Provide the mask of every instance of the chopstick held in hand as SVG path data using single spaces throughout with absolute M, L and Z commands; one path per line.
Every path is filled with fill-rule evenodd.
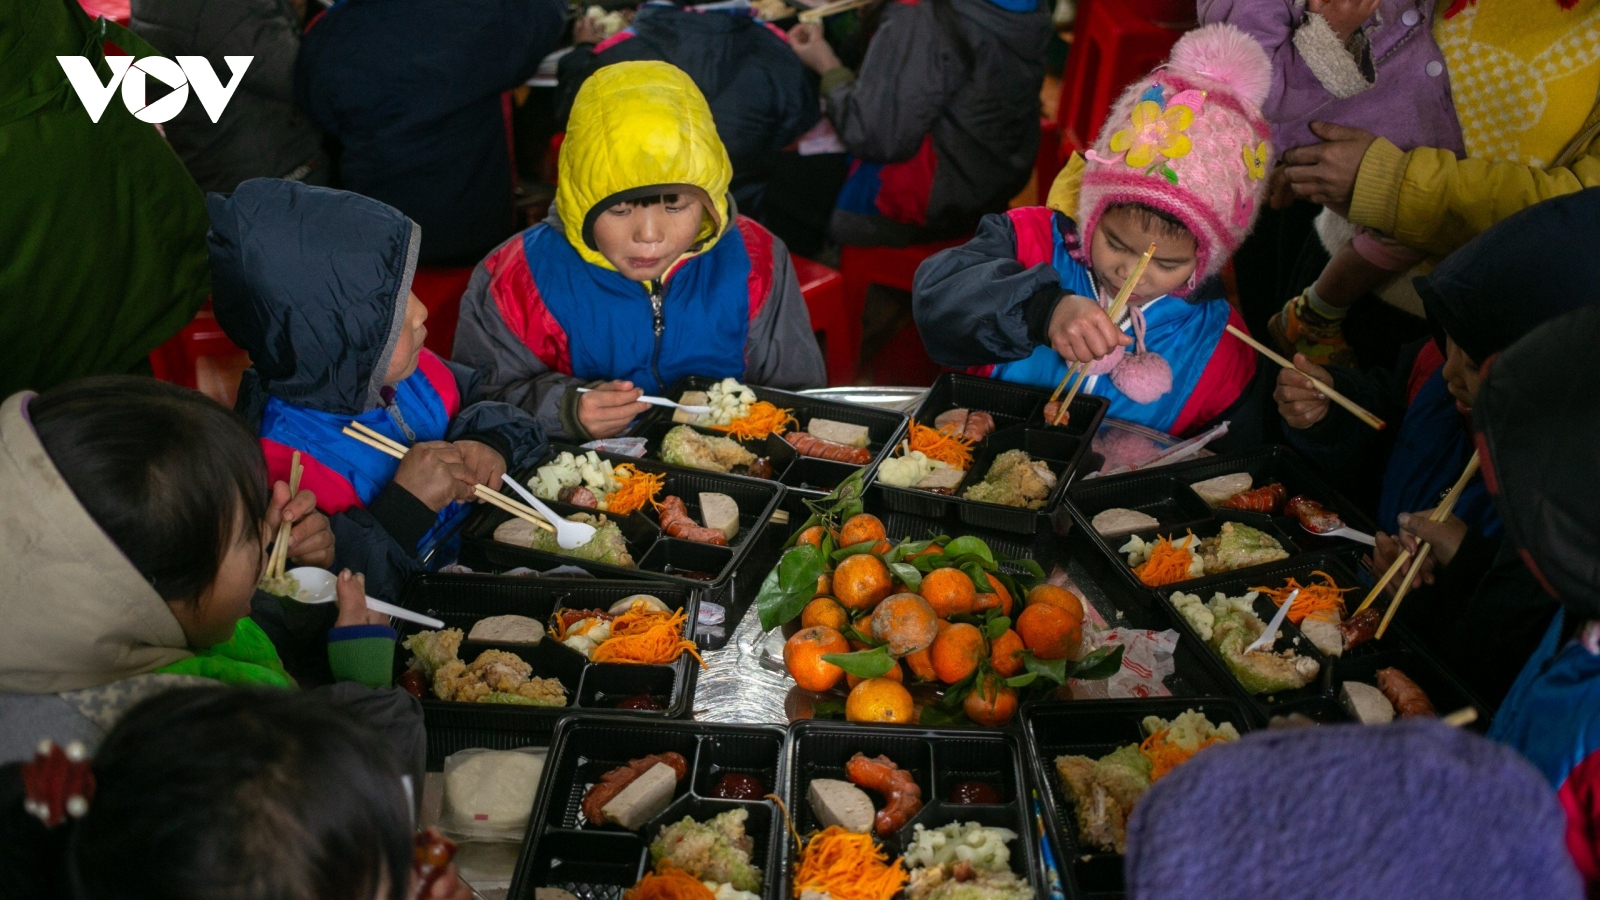
M 1376 430 L 1382 430 L 1387 426 L 1384 421 L 1350 400 L 1332 386 L 1301 372 L 1314 388 L 1345 409 L 1364 423 Z M 1286 369 L 1300 372 L 1294 363 L 1230 324 L 1225 329 L 1264 356 Z

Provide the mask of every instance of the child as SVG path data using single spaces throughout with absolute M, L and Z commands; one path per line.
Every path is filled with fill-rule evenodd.
M 408 900 L 471 900 L 452 862 L 425 894 L 414 894 L 412 818 L 407 773 L 380 735 L 351 718 L 349 712 L 316 695 L 264 690 L 192 687 L 173 690 L 138 705 L 117 724 L 90 761 L 82 761 L 81 747 L 56 745 L 26 764 L 0 767 L 0 855 L 6 874 L 5 897 L 45 900 L 92 897 L 96 900 Z
M 1567 814 L 1567 845 L 1593 896 L 1600 890 L 1600 742 L 1600 520 L 1594 500 L 1600 496 L 1600 466 L 1596 466 L 1596 441 L 1600 439 L 1600 405 L 1594 400 L 1591 374 L 1594 349 L 1600 346 L 1600 306 L 1590 305 L 1542 325 L 1490 363 L 1472 413 L 1484 473 L 1505 524 L 1506 536 L 1545 591 L 1560 602 L 1561 608 L 1500 709 L 1488 734 L 1525 754 L 1556 789 Z
M 0 761 L 15 759 L 42 738 L 95 742 L 114 718 L 142 696 L 187 680 L 294 687 L 271 640 L 249 617 L 268 541 L 288 510 L 304 517 L 313 501 L 304 495 L 291 505 L 285 490 L 269 499 L 259 446 L 238 417 L 198 393 L 142 377 L 109 376 L 72 382 L 41 394 L 14 394 L 0 408 L 0 527 L 7 564 L 0 582 L 0 704 Z M 346 571 L 339 578 L 337 619 L 326 650 L 336 678 L 375 686 L 390 683 L 396 633 L 365 608 L 362 580 Z
M 838 199 L 829 231 L 835 243 L 854 245 L 905 245 L 969 234 L 982 215 L 999 212 L 1028 182 L 1039 143 L 1039 98 L 1052 31 L 1050 5 L 1036 0 L 927 0 L 921 3 L 880 0 L 866 18 L 880 20 L 858 74 L 845 67 L 823 36 L 821 24 L 799 24 L 790 33 L 789 42 L 802 61 L 821 76 L 825 114 L 856 161 Z
M 591 75 L 579 89 L 560 156 L 559 190 L 549 219 L 504 243 L 479 264 L 462 301 L 453 357 L 480 370 L 490 394 L 532 413 L 549 433 L 579 442 L 620 434 L 647 406 L 636 401 L 643 394 L 659 395 L 685 376 L 709 376 L 790 389 L 817 387 L 826 382 L 822 358 L 786 247 L 759 225 L 736 214 L 728 195 L 730 164 L 699 89 L 683 72 L 659 61 L 633 61 L 608 66 Z
M 1465 150 L 1442 54 L 1430 31 L 1437 4 L 1431 0 L 1200 0 L 1200 22 L 1228 22 L 1258 39 L 1273 60 L 1274 78 L 1263 111 L 1272 125 L 1273 146 L 1279 155 L 1333 136 L 1322 122 L 1360 129 L 1385 137 L 1402 150 L 1435 146 L 1463 156 Z M 1354 227 L 1337 213 L 1326 209 L 1317 220 L 1318 231 L 1332 257 L 1315 283 L 1270 319 L 1270 332 L 1285 354 L 1303 353 L 1316 364 L 1353 365 L 1353 353 L 1341 333 L 1341 323 L 1352 303 L 1420 263 L 1425 255 L 1379 233 Z
M 986 217 L 973 241 L 931 257 L 917 272 L 913 297 L 917 324 L 932 359 L 946 366 L 971 367 L 994 378 L 1054 389 L 1073 363 L 1091 363 L 1082 392 L 1109 399 L 1109 415 L 1179 436 L 1190 435 L 1225 417 L 1244 427 L 1252 417 L 1238 406 L 1257 371 L 1254 351 L 1224 330 L 1227 324 L 1244 329 L 1214 277 L 1248 232 L 1264 191 L 1269 145 L 1259 107 L 1271 75 L 1264 53 L 1254 41 L 1231 26 L 1213 25 L 1188 33 L 1174 46 L 1170 63 L 1130 87 L 1116 103 L 1084 169 L 1075 218 L 1039 206 Z M 1113 324 L 1105 311 L 1150 243 L 1157 251 L 1128 300 L 1128 321 Z
M 544 452 L 544 438 L 531 418 L 505 404 L 478 401 L 476 376 L 469 369 L 443 360 L 424 347 L 426 309 L 409 289 L 417 259 L 419 227 L 391 207 L 355 194 L 271 179 L 252 179 L 230 197 L 208 197 L 213 226 L 208 239 L 213 271 L 213 305 L 219 323 L 254 362 L 241 382 L 238 407 L 258 431 L 270 474 L 276 480 L 288 480 L 294 450 L 301 452 L 302 484 L 315 493 L 337 536 L 340 564 L 365 573 L 373 596 L 394 600 L 407 577 L 429 563 L 452 562 L 454 533 L 474 499 L 473 484 L 498 488 L 500 475 L 535 461 Z M 354 420 L 411 449 L 401 461 L 341 433 Z

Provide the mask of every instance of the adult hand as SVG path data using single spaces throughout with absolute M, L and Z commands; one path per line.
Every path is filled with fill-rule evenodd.
M 334 627 L 388 624 L 388 617 L 384 614 L 367 609 L 364 574 L 352 573 L 348 568 L 339 573 L 336 584 L 336 603 L 339 611 Z
M 1348 41 L 1352 34 L 1366 22 L 1377 10 L 1380 0 L 1308 0 L 1307 7 L 1308 11 L 1322 16 L 1342 43 Z
M 1098 303 L 1085 297 L 1068 294 L 1059 301 L 1052 313 L 1047 335 L 1052 346 L 1068 363 L 1090 363 L 1111 353 L 1119 346 L 1132 345 L 1133 339 L 1118 329 Z
M 1277 385 L 1273 394 L 1279 413 L 1290 427 L 1305 430 L 1325 418 L 1330 408 L 1330 402 L 1327 396 L 1312 386 L 1310 382 L 1312 378 L 1330 386 L 1334 385 L 1331 374 L 1324 368 L 1311 363 L 1303 354 L 1296 354 L 1293 360 L 1297 370 L 1280 369 L 1277 378 Z
M 460 453 L 468 475 L 469 486 L 481 484 L 495 490 L 500 490 L 502 477 L 506 471 L 506 462 L 493 447 L 476 441 L 462 440 L 453 443 Z
M 1292 190 L 1298 196 L 1329 207 L 1337 213 L 1347 216 L 1357 175 L 1364 155 L 1376 136 L 1363 130 L 1329 123 L 1313 122 L 1310 129 L 1324 142 L 1290 150 L 1283 156 Z
M 802 63 L 820 75 L 843 65 L 826 40 L 821 23 L 799 23 L 788 32 L 788 43 Z
M 460 451 L 454 444 L 440 441 L 415 443 L 402 459 L 393 480 L 415 496 L 436 513 L 453 501 L 466 501 L 472 499 L 471 476 Z
M 1415 553 L 1424 541 L 1432 546 L 1428 563 L 1424 564 L 1423 577 L 1424 583 L 1433 583 L 1431 562 L 1436 561 L 1441 568 L 1450 565 L 1458 551 L 1469 529 L 1464 520 L 1452 515 L 1443 522 L 1434 522 L 1431 518 L 1433 509 L 1412 513 L 1402 513 L 1397 517 L 1401 528 L 1399 537 L 1405 547 Z
M 603 40 L 603 31 L 599 21 L 586 15 L 577 19 L 574 24 L 573 37 L 573 44 L 596 44 Z
M 590 391 L 579 395 L 577 416 L 584 429 L 595 438 L 606 438 L 621 434 L 636 417 L 649 409 L 648 405 L 637 401 L 644 392 L 629 381 L 611 381 L 596 386 Z
M 334 560 L 334 538 L 327 517 L 316 511 L 316 498 L 314 492 L 303 490 L 291 497 L 287 483 L 279 481 L 273 485 L 265 524 L 269 540 L 276 540 L 281 525 L 286 522 L 291 523 L 288 551 L 290 561 L 298 565 L 326 568 L 332 565 Z

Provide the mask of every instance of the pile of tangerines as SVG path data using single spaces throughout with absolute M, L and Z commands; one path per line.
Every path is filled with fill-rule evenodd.
M 816 593 L 799 614 L 800 629 L 787 640 L 783 653 L 787 670 L 800 688 L 821 693 L 846 684 L 845 719 L 856 722 L 909 723 L 917 721 L 917 706 L 907 684 L 923 683 L 965 696 L 960 707 L 975 724 L 997 727 L 1009 721 L 1018 709 L 1018 689 L 1007 683 L 1023 672 L 1027 655 L 1042 661 L 1077 659 L 1082 641 L 1084 610 L 1078 597 L 1066 589 L 1041 582 L 1029 590 L 1019 612 L 1005 578 L 981 571 L 982 583 L 975 582 L 972 568 L 943 561 L 946 546 L 936 542 L 915 553 L 899 557 L 904 563 L 930 557 L 915 568 L 928 569 L 913 589 L 883 558 L 893 550 L 880 519 L 865 513 L 850 517 L 834 535 L 818 524 L 801 532 L 796 543 L 850 547 L 872 542 L 871 550 L 847 556 L 819 578 Z M 882 647 L 893 662 L 882 676 L 863 678 L 844 670 L 850 658 L 872 650 L 878 663 L 883 656 Z

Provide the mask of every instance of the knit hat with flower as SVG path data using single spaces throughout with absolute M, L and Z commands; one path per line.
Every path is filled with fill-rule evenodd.
M 1247 235 L 1265 193 L 1268 162 L 1272 155 L 1261 107 L 1269 92 L 1272 67 L 1260 43 L 1234 26 L 1220 22 L 1187 32 L 1175 45 L 1166 64 L 1130 86 L 1113 106 L 1093 148 L 1087 151 L 1076 218 L 1087 241 L 1107 207 L 1137 203 L 1165 212 L 1182 222 L 1197 240 L 1197 282 L 1218 272 Z

